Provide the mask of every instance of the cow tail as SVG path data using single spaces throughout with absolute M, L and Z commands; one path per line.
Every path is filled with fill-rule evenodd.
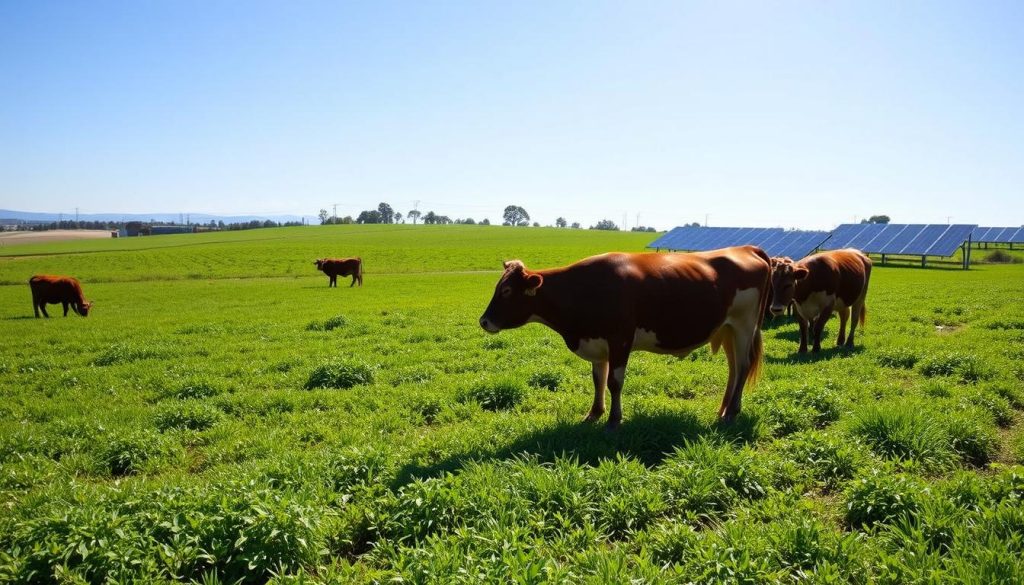
M 859 325 L 862 329 L 865 327 L 867 310 L 866 303 L 866 297 L 872 269 L 872 261 L 866 256 L 864 256 L 865 273 L 864 290 L 862 294 L 861 308 L 859 316 Z
M 755 327 L 754 335 L 750 350 L 749 362 L 750 366 L 747 376 L 747 383 L 752 386 L 759 379 L 763 362 L 763 350 L 762 327 L 764 320 L 768 313 L 772 297 L 772 280 L 771 259 L 765 251 L 758 247 L 755 250 L 756 255 L 764 261 L 768 269 L 766 280 L 761 292 L 760 305 L 760 317 Z
M 762 332 L 759 325 L 755 331 L 753 341 L 750 350 L 750 367 L 747 376 L 746 383 L 751 387 L 757 382 L 760 376 L 763 362 L 763 349 Z

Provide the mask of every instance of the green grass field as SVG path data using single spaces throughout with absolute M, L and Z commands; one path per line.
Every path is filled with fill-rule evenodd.
M 728 373 L 725 358 L 703 349 L 684 359 L 635 353 L 625 380 L 623 425 L 615 434 L 580 421 L 592 398 L 588 364 L 571 354 L 557 335 L 538 324 L 490 337 L 477 325 L 506 259 L 521 258 L 532 269 L 560 265 L 603 251 L 641 251 L 652 234 L 466 226 L 321 226 L 19 246 L 0 255 L 0 582 L 274 582 L 559 583 L 693 582 L 1024 583 L 1024 265 L 977 265 L 971 270 L 877 267 L 872 276 L 867 327 L 852 353 L 833 349 L 837 322 L 830 323 L 828 348 L 818 356 L 797 356 L 797 325 L 782 318 L 765 326 L 766 366 L 737 423 L 722 427 L 714 420 Z M 27 279 L 36 272 L 73 274 L 96 305 L 87 317 L 33 319 Z M 365 259 L 365 287 L 330 289 L 311 263 L 317 257 L 350 255 Z

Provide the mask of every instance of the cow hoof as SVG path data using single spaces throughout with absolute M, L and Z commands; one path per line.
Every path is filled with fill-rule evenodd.
M 604 411 L 600 412 L 590 411 L 582 420 L 582 422 L 587 423 L 593 422 L 599 420 L 603 414 Z
M 620 421 L 608 421 L 603 429 L 607 433 L 611 433 L 616 432 L 620 425 Z

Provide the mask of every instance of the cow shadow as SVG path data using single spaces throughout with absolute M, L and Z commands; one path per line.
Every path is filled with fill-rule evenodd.
M 834 339 L 830 339 L 826 342 L 823 337 L 823 347 L 821 351 L 816 353 L 809 351 L 806 353 L 802 354 L 795 350 L 792 353 L 782 357 L 765 355 L 765 361 L 774 364 L 803 364 L 835 359 L 842 359 L 852 357 L 859 354 L 864 351 L 863 346 L 858 345 L 851 348 L 834 346 Z M 797 332 L 796 341 L 799 342 L 799 335 Z M 827 342 L 830 346 L 824 347 Z
M 3 320 L 6 321 L 25 320 L 36 319 L 36 317 L 29 315 L 24 315 L 22 316 L 18 316 L 4 317 Z
M 702 421 L 693 413 L 638 414 L 624 421 L 617 431 L 606 431 L 602 423 L 563 422 L 529 433 L 506 445 L 481 444 L 428 465 L 411 463 L 400 468 L 392 487 L 397 488 L 416 479 L 435 477 L 446 472 L 455 472 L 472 462 L 500 461 L 524 457 L 534 457 L 541 462 L 551 462 L 561 458 L 570 458 L 584 465 L 595 465 L 604 460 L 613 459 L 620 455 L 635 459 L 649 466 L 657 465 L 676 449 L 687 443 L 706 438 L 715 441 L 743 444 L 752 442 L 756 437 L 759 420 L 755 414 L 741 413 L 731 424 Z

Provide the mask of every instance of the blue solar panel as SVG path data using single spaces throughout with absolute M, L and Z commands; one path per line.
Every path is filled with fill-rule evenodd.
M 902 228 L 896 236 L 883 246 L 879 248 L 878 253 L 893 254 L 899 254 L 926 226 L 923 224 L 908 224 L 899 226 Z
M 977 226 L 969 225 L 949 225 L 947 230 L 943 233 L 932 246 L 928 248 L 927 255 L 942 256 L 947 257 L 953 255 L 962 244 L 969 239 L 973 230 Z
M 780 228 L 725 228 L 677 227 L 649 244 L 648 248 L 691 251 L 701 251 L 748 244 L 759 246 L 772 256 L 786 256 L 801 258 L 815 250 L 831 234 L 821 231 L 801 231 L 797 230 L 787 231 Z
M 823 247 L 834 249 L 849 247 L 860 249 L 865 253 L 944 256 L 951 256 L 970 237 L 976 226 L 965 224 L 944 225 L 904 224 L 844 224 L 834 230 L 832 236 Z
M 904 230 L 907 226 L 900 224 L 887 224 L 864 246 L 865 248 L 878 249 L 883 249 Z
M 1024 243 L 1024 228 L 1020 227 L 980 227 L 975 229 L 972 235 L 972 241 L 976 242 L 993 243 Z

